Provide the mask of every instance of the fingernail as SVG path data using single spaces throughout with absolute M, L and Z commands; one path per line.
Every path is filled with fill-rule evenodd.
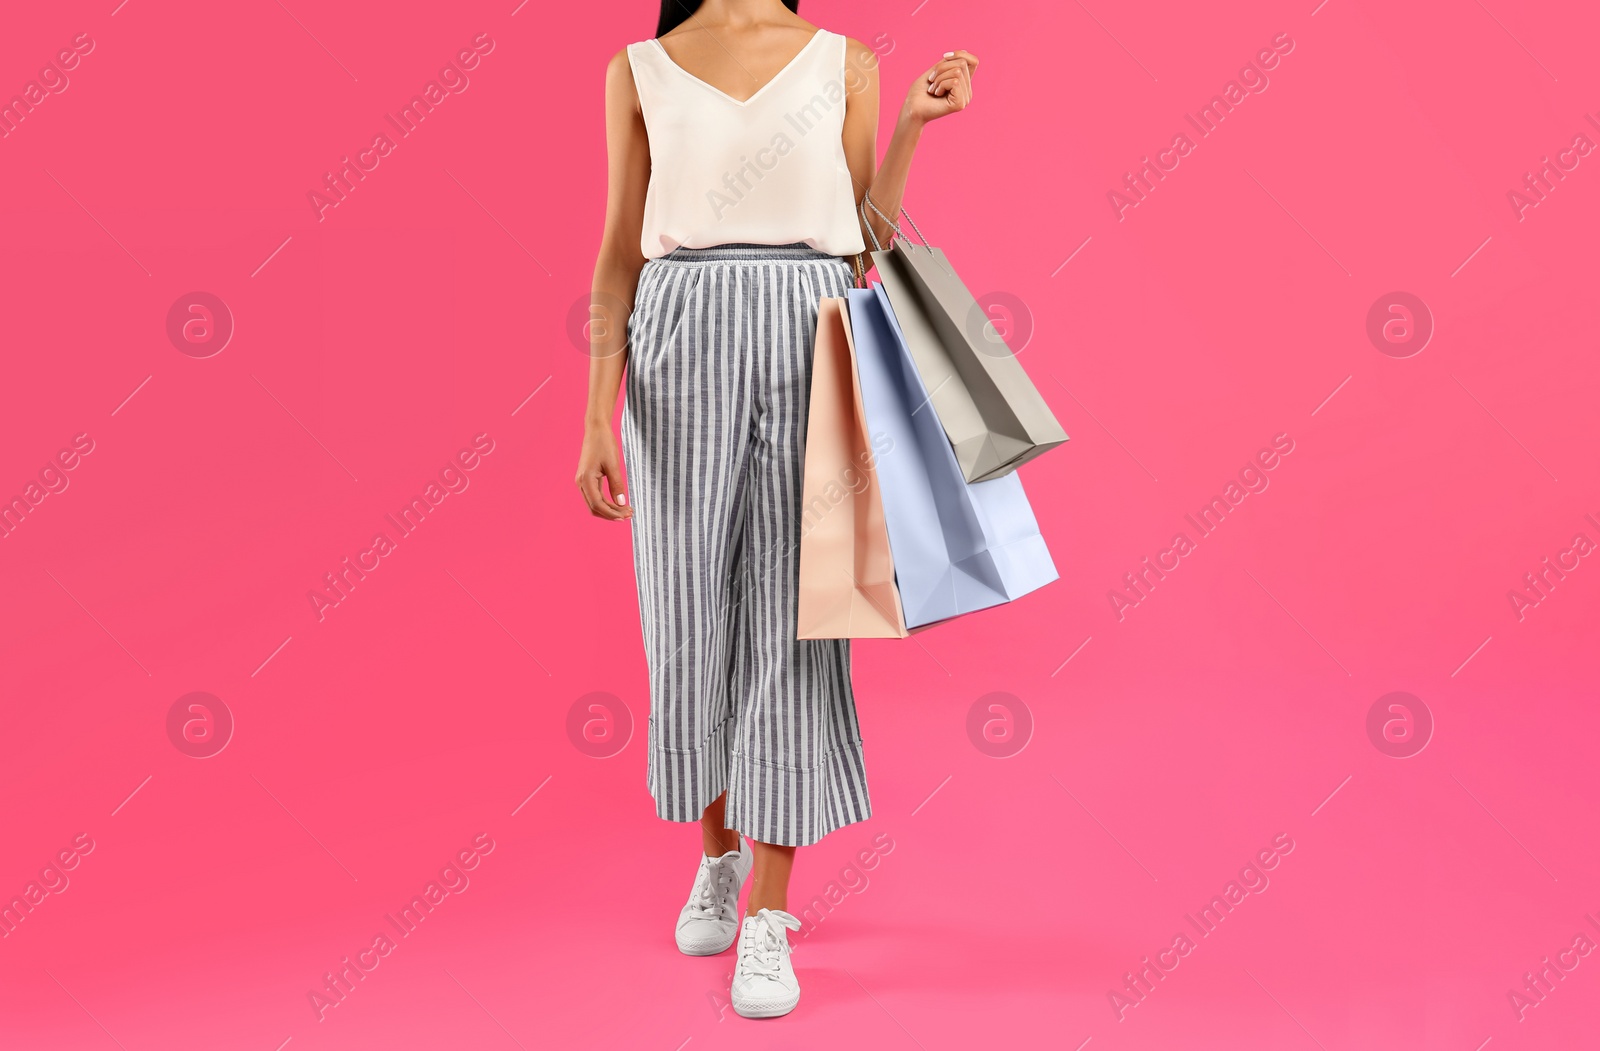
M 932 84 L 930 84 L 927 90 L 930 94 L 934 93 L 934 88 Z
M 943 57 L 947 59 L 955 57 L 955 52 L 946 52 Z
M 626 493 L 620 493 L 617 497 L 617 503 L 622 506 L 627 506 L 627 497 Z
M 930 83 L 935 79 L 935 73 L 930 73 L 927 78 Z

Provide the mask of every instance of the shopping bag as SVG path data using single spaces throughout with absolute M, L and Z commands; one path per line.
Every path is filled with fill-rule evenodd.
M 1014 600 L 1056 579 L 1058 575 L 1016 472 L 986 481 L 967 483 L 944 429 L 929 407 L 928 393 L 907 348 L 882 285 L 847 291 L 850 325 L 866 426 L 875 439 L 882 434 L 875 463 L 898 590 L 908 630 Z
M 968 482 L 996 479 L 1069 438 L 1015 356 L 939 248 L 914 243 L 889 219 L 898 235 L 885 250 L 873 235 L 873 260 L 912 357 Z
M 876 482 L 875 451 L 865 423 L 849 338 L 844 298 L 821 298 L 812 370 L 803 477 L 797 635 L 799 639 L 904 637 L 908 634 L 896 585 L 880 491 Z

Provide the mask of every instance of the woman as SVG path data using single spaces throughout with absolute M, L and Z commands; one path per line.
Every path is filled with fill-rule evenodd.
M 863 221 L 887 244 L 918 138 L 927 122 L 968 106 L 977 59 L 965 51 L 949 52 L 910 87 L 881 167 L 876 164 L 879 89 L 874 51 L 800 19 L 793 0 L 664 0 L 656 39 L 634 43 L 613 57 L 607 70 L 608 201 L 592 289 L 591 374 L 577 484 L 592 514 L 608 521 L 632 520 L 634 559 L 651 693 L 647 783 L 661 818 L 701 823 L 702 855 L 688 902 L 677 919 L 676 943 L 686 955 L 711 955 L 739 941 L 730 1002 L 745 1017 L 773 1017 L 791 1012 L 800 998 L 785 932 L 801 927 L 786 905 L 794 850 L 870 814 L 846 640 L 796 640 L 800 500 L 812 346 L 821 296 L 843 296 L 866 244 Z M 632 491 L 625 486 L 611 423 L 626 363 L 627 386 L 621 433 Z M 753 866 L 754 878 L 742 924 L 736 916 L 740 889 Z

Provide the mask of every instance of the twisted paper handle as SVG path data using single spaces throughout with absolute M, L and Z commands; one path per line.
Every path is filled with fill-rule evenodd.
M 871 198 L 869 189 L 863 196 L 861 215 L 869 236 L 872 240 L 875 250 L 882 251 L 883 247 L 876 235 L 870 222 L 866 220 L 865 208 L 870 207 L 874 213 L 884 220 L 897 235 L 909 243 L 910 239 L 896 222 L 882 212 Z M 929 243 L 903 205 L 900 210 L 924 248 L 930 247 Z

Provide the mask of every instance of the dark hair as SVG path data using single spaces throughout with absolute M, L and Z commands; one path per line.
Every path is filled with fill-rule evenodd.
M 662 0 L 660 16 L 656 33 L 657 37 L 663 36 L 687 20 L 701 5 L 702 0 Z M 784 5 L 792 12 L 797 12 L 798 0 L 783 0 Z

